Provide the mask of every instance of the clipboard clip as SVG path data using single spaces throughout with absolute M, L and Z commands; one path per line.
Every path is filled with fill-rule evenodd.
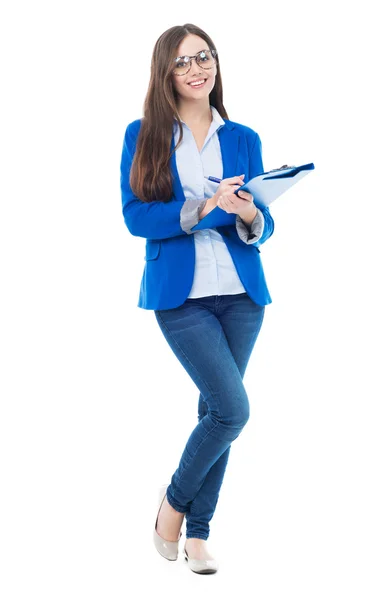
M 278 171 L 291 168 L 297 168 L 294 166 L 283 165 L 282 167 L 275 169 L 273 169 L 268 173 Z

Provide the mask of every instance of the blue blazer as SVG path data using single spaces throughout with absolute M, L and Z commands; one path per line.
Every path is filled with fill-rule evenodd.
M 194 236 L 183 231 L 180 224 L 180 212 L 186 199 L 181 185 L 174 152 L 169 162 L 173 173 L 173 196 L 169 202 L 153 201 L 149 203 L 143 202 L 135 196 L 129 184 L 129 175 L 141 122 L 141 118 L 129 124 L 126 129 L 123 145 L 120 170 L 121 180 L 122 210 L 126 226 L 132 235 L 146 238 L 144 270 L 139 293 L 138 307 L 151 310 L 168 309 L 177 307 L 184 303 L 190 292 L 193 282 L 195 262 L 195 247 Z M 197 229 L 214 228 L 223 236 L 242 284 L 252 300 L 259 305 L 265 305 L 272 302 L 266 283 L 259 248 L 274 232 L 274 222 L 268 209 L 256 203 L 257 207 L 262 210 L 265 222 L 262 237 L 254 244 L 246 244 L 239 237 L 236 230 L 236 214 L 226 212 L 218 207 L 209 213 L 205 219 L 207 225 L 203 226 L 204 218 L 200 220 Z M 244 173 L 246 181 L 264 172 L 261 151 L 261 141 L 259 135 L 249 127 L 224 119 L 225 125 L 218 130 L 223 164 L 223 179 L 239 175 Z M 171 152 L 174 148 L 174 132 L 171 143 Z

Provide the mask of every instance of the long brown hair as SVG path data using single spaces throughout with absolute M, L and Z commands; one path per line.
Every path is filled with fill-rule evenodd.
M 187 22 L 184 26 L 174 26 L 164 32 L 158 39 L 153 50 L 151 66 L 151 76 L 143 108 L 143 116 L 129 178 L 129 182 L 133 192 L 139 199 L 145 202 L 158 201 L 167 202 L 171 199 L 173 187 L 173 177 L 170 167 L 170 158 L 182 140 L 183 134 L 183 129 L 176 103 L 177 93 L 172 82 L 172 63 L 176 56 L 178 47 L 184 38 L 189 34 L 194 34 L 204 39 L 211 50 L 217 51 L 211 38 L 200 28 Z M 219 66 L 217 70 L 214 87 L 209 96 L 209 103 L 215 107 L 223 119 L 229 119 L 223 104 L 222 80 Z M 173 130 L 174 117 L 178 120 L 180 133 L 177 146 L 170 153 Z M 216 58 L 216 64 L 220 62 Z

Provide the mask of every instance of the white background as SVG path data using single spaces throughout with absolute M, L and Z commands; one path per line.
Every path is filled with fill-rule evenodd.
M 389 107 L 389 35 L 384 2 L 296 2 L 184 3 L 78 2 L 7 2 L 1 11 L 1 348 L 1 593 L 3 600 L 168 598 L 246 598 L 318 600 L 390 599 L 390 332 Z M 169 481 L 196 421 L 198 390 L 166 344 L 152 312 L 137 308 L 146 241 L 130 235 L 122 218 L 119 179 L 120 154 L 127 124 L 142 116 L 153 47 L 163 30 L 190 21 L 210 34 L 218 50 L 224 88 L 224 103 L 230 119 L 252 127 L 261 136 L 265 171 L 286 164 L 315 163 L 315 170 L 271 206 L 276 231 L 263 247 L 262 259 L 273 302 L 266 309 L 264 323 L 244 379 L 251 404 L 251 419 L 234 445 L 207 544 L 221 565 L 217 574 L 205 578 L 192 573 L 181 556 L 173 564 L 159 556 L 152 543 L 159 485 Z

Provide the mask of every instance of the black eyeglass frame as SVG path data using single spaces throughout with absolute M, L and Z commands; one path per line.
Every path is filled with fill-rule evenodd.
M 186 74 L 190 71 L 192 64 L 192 59 L 195 59 L 198 65 L 205 70 L 209 70 L 213 68 L 213 66 L 211 67 L 204 67 L 199 63 L 197 59 L 202 52 L 210 52 L 214 60 L 214 64 L 216 64 L 216 60 L 217 53 L 215 50 L 203 49 L 193 56 L 181 56 L 174 58 L 174 62 L 180 60 L 178 59 L 183 59 L 188 58 L 189 60 L 189 66 L 188 70 L 184 73 L 180 74 L 174 72 L 174 68 L 172 71 L 172 74 L 178 76 L 182 76 Z

